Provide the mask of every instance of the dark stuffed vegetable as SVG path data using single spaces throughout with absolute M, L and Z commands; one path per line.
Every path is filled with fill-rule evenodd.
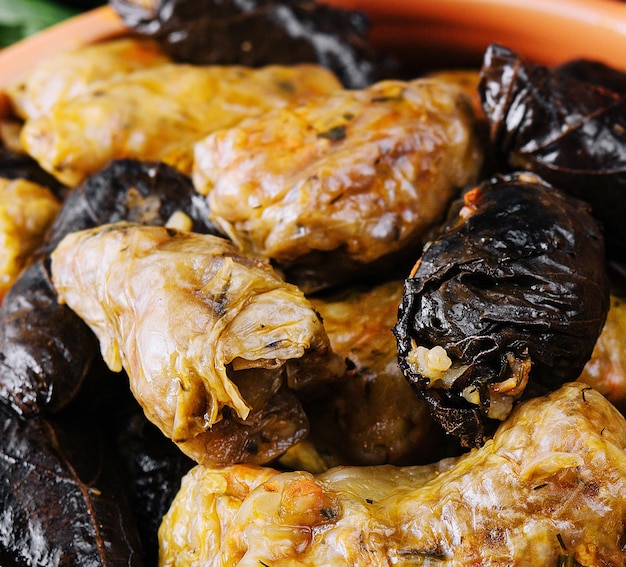
M 380 60 L 368 38 L 369 23 L 364 13 L 339 9 L 309 0 L 156 0 L 148 4 L 135 0 L 110 0 L 111 4 L 128 26 L 143 34 L 157 39 L 175 60 L 200 64 L 237 64 L 256 67 L 272 64 L 317 63 L 335 72 L 347 88 L 362 88 L 387 75 L 389 63 Z
M 526 62 L 517 54 L 505 47 L 493 45 L 487 49 L 484 57 L 479 88 L 485 114 L 490 126 L 490 138 L 498 166 L 512 170 L 523 169 L 535 172 L 548 182 L 566 192 L 591 204 L 595 216 L 603 223 L 609 259 L 623 262 L 626 258 L 626 117 L 626 96 L 595 83 L 619 85 L 613 72 L 610 79 L 605 70 L 601 72 L 596 71 L 593 81 L 578 80 L 591 72 L 578 63 L 569 69 L 553 70 Z
M 600 86 L 623 95 L 626 94 L 626 72 L 617 69 L 597 60 L 579 58 L 570 60 L 555 68 L 555 72 L 559 75 L 566 77 Z
M 109 566 L 139 567 L 144 565 L 140 540 L 127 496 L 121 465 L 110 445 L 105 432 L 106 423 L 82 420 L 78 422 L 53 422 L 43 418 L 23 419 L 0 404 L 0 538 L 0 564 L 7 567 L 66 566 L 101 567 Z
M 400 365 L 407 379 L 427 402 L 435 418 L 445 431 L 459 438 L 464 447 L 480 446 L 500 421 L 506 418 L 517 400 L 543 394 L 577 378 L 590 355 L 605 320 L 609 302 L 609 293 L 600 228 L 584 203 L 563 194 L 531 173 L 517 173 L 507 176 L 496 177 L 469 191 L 453 205 L 449 219 L 440 236 L 429 244 L 407 280 L 394 332 L 398 343 Z

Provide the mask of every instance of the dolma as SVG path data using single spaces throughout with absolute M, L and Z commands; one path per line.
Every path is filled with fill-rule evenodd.
M 141 544 L 127 496 L 122 466 L 115 454 L 103 427 L 94 421 L 51 421 L 44 418 L 23 419 L 0 403 L 0 530 L 0 562 L 3 566 L 28 567 L 139 567 L 143 565 Z
M 56 291 L 50 279 L 49 254 L 67 233 L 121 220 L 130 220 L 147 224 L 164 224 L 181 214 L 189 228 L 201 232 L 211 232 L 215 229 L 209 222 L 206 202 L 195 191 L 188 177 L 161 163 L 139 162 L 135 160 L 118 160 L 88 179 L 68 195 L 43 244 L 43 252 L 12 286 L 0 308 L 0 397 L 22 414 L 54 413 L 63 409 L 75 398 L 94 364 L 100 359 L 97 339 L 85 323 L 65 305 L 60 305 Z
M 11 180 L 0 176 L 0 305 L 7 292 L 19 276 L 29 265 L 36 249 L 42 245 L 46 233 L 54 221 L 61 208 L 61 203 L 48 188 L 23 179 Z
M 387 464 L 404 465 L 431 462 L 441 455 L 445 442 L 430 416 L 427 404 L 413 392 L 398 366 L 397 347 L 392 328 L 397 319 L 397 312 L 403 291 L 403 279 L 397 279 L 375 285 L 356 285 L 317 297 L 311 297 L 312 304 L 322 317 L 333 350 L 350 361 L 345 378 L 338 383 L 331 395 L 306 406 L 311 424 L 311 439 L 324 461 L 332 465 L 376 465 Z
M 626 72 L 608 65 L 598 60 L 581 58 L 568 61 L 556 67 L 555 72 L 559 75 L 570 77 L 577 80 L 600 86 L 623 95 L 626 94 Z
M 311 566 L 434 565 L 445 567 L 476 565 L 622 565 L 626 560 L 623 537 L 626 512 L 626 421 L 604 397 L 584 384 L 570 383 L 549 395 L 522 403 L 487 444 L 462 456 L 419 467 L 337 467 L 318 476 L 302 472 L 284 472 L 264 467 L 239 466 L 216 469 L 198 466 L 191 470 L 163 521 L 159 534 L 161 567 L 186 567 L 194 565 L 276 565 Z
M 296 395 L 316 396 L 345 373 L 345 361 L 331 350 L 321 319 L 299 289 L 284 282 L 268 263 L 241 256 L 236 247 L 224 238 L 128 223 L 117 223 L 67 235 L 52 253 L 52 277 L 60 298 L 90 326 L 98 337 L 104 359 L 112 371 L 126 370 L 133 393 L 149 418 L 192 459 L 206 464 L 267 463 L 308 434 L 308 420 Z
M 238 66 L 201 66 L 172 63 L 139 70 L 92 84 L 79 95 L 53 105 L 49 112 L 26 120 L 20 134 L 21 145 L 47 171 L 68 186 L 77 186 L 88 176 L 102 169 L 113 159 L 132 158 L 147 161 L 162 161 L 184 173 L 192 171 L 193 144 L 215 130 L 233 125 L 244 119 L 290 103 L 301 102 L 314 95 L 334 90 L 340 86 L 338 79 L 329 71 L 315 65 L 271 66 L 255 69 Z
M 370 25 L 366 15 L 361 11 L 341 9 L 310 0 L 158 0 L 149 4 L 135 0 L 111 0 L 111 4 L 130 28 L 161 43 L 166 51 L 177 60 L 197 64 L 235 64 L 256 67 L 272 64 L 317 63 L 333 71 L 347 88 L 362 88 L 380 79 L 393 68 L 391 60 L 379 56 L 368 36 Z
M 491 45 L 486 51 L 481 71 L 480 93 L 485 113 L 490 126 L 490 138 L 495 158 L 502 169 L 524 169 L 534 171 L 549 183 L 568 193 L 591 204 L 594 214 L 603 224 L 608 255 L 609 259 L 622 262 L 626 259 L 626 225 L 623 221 L 626 215 L 626 95 L 585 81 L 580 81 L 562 72 L 526 62 L 520 55 L 501 45 Z
M 468 191 L 453 205 L 449 218 L 436 239 L 427 244 L 407 280 L 394 331 L 398 342 L 399 362 L 407 379 L 427 402 L 437 422 L 467 448 L 482 445 L 498 423 L 508 417 L 514 404 L 521 398 L 542 395 L 557 388 L 564 382 L 576 380 L 590 356 L 604 323 L 609 306 L 609 284 L 604 258 L 604 244 L 600 227 L 585 204 L 548 185 L 534 174 L 523 172 L 505 176 L 497 176 Z
M 626 302 L 623 297 L 612 294 L 610 307 L 605 324 L 600 335 L 597 340 L 590 358 L 578 379 L 592 387 L 607 397 L 610 402 L 626 415 L 626 351 L 623 347 L 626 330 Z
M 158 566 L 158 531 L 162 518 L 169 508 L 180 487 L 181 479 L 196 463 L 186 456 L 147 419 L 137 402 L 129 405 L 115 425 L 117 432 L 117 446 L 121 461 L 127 474 L 128 496 L 142 544 L 146 566 Z
M 4 92 L 7 96 L 13 112 L 22 119 L 30 119 L 47 114 L 59 102 L 73 98 L 88 90 L 95 83 L 126 75 L 136 70 L 149 68 L 171 62 L 155 41 L 134 37 L 124 37 L 85 46 L 48 57 L 27 71 L 15 81 L 7 86 Z
M 428 229 L 442 219 L 451 201 L 464 185 L 476 182 L 482 161 L 482 148 L 474 129 L 474 116 L 464 91 L 450 82 L 422 79 L 411 81 L 383 81 L 362 90 L 338 90 L 305 103 L 271 111 L 233 127 L 217 131 L 194 145 L 195 162 L 192 177 L 197 191 L 207 196 L 213 220 L 245 253 L 271 259 L 289 281 L 310 292 L 360 279 L 388 277 L 408 271 Z

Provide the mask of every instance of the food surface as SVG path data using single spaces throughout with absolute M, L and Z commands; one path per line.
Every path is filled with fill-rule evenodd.
M 0 398 L 21 414 L 55 413 L 68 405 L 77 395 L 96 367 L 99 380 L 108 373 L 99 370 L 101 358 L 96 338 L 80 317 L 59 301 L 49 273 L 49 254 L 68 233 L 118 221 L 132 221 L 152 225 L 163 225 L 178 220 L 197 233 L 213 232 L 214 228 L 209 222 L 207 204 L 194 190 L 189 178 L 164 164 L 131 160 L 119 160 L 113 162 L 69 193 L 42 244 L 42 252 L 29 268 L 21 273 L 9 291 L 0 308 Z
M 281 472 L 267 468 L 231 467 L 216 469 L 197 466 L 187 476 L 160 528 L 160 566 L 275 565 L 305 566 L 438 565 L 445 566 L 490 565 L 622 565 L 626 559 L 623 543 L 623 520 L 626 509 L 626 420 L 604 397 L 586 385 L 575 383 L 565 385 L 555 393 L 520 404 L 487 444 L 463 456 L 420 467 L 340 467 L 318 476 L 300 472 Z
M 11 242 L 20 248 L 38 234 L 13 270 L 0 306 L 0 562 L 1 567 L 347 566 L 622 567 L 626 564 L 626 389 L 624 319 L 626 256 L 620 255 L 626 197 L 622 190 L 625 72 L 582 58 L 550 68 L 533 65 L 505 46 L 493 45 L 468 68 L 439 68 L 440 54 L 413 48 L 413 19 L 398 18 L 395 6 L 373 7 L 375 38 L 391 34 L 380 46 L 410 43 L 410 50 L 389 54 L 373 51 L 366 14 L 306 0 L 111 0 L 130 33 L 42 60 L 0 94 L 0 174 L 12 188 L 34 181 L 57 203 L 46 222 L 30 210 L 39 200 L 0 195 L 0 228 L 4 207 L 19 207 L 22 222 Z M 0 233 L 0 259 L 15 257 Z
M 390 64 L 380 59 L 368 35 L 370 25 L 365 13 L 352 10 L 344 10 L 311 0 L 148 0 L 111 0 L 112 4 L 128 26 L 145 36 L 157 39 L 166 51 L 179 61 L 201 64 L 239 64 L 256 67 L 272 64 L 317 63 L 333 71 L 347 88 L 362 88 L 382 78 Z
M 0 177 L 0 249 L 2 253 L 0 257 L 0 305 L 4 297 L 19 275 L 32 260 L 32 256 L 36 249 L 43 243 L 44 235 L 58 214 L 61 204 L 49 189 L 40 185 L 21 179 L 11 180 Z
M 609 258 L 622 262 L 626 259 L 626 225 L 623 221 L 626 211 L 623 195 L 626 190 L 626 96 L 595 83 L 577 79 L 565 72 L 531 64 L 520 55 L 503 46 L 493 45 L 486 51 L 481 72 L 480 94 L 490 127 L 491 139 L 497 161 L 502 168 L 531 170 L 562 190 L 591 204 L 595 215 L 603 224 L 607 249 Z M 616 69 L 607 83 L 615 87 L 618 83 Z
M 626 413 L 626 349 L 624 345 L 626 334 L 626 301 L 623 296 L 612 295 L 610 308 L 607 315 L 607 319 L 589 360 L 580 375 L 579 380 L 593 387 L 601 393 L 623 413 Z
M 468 191 L 452 206 L 449 218 L 438 237 L 428 244 L 408 278 L 394 331 L 398 340 L 399 363 L 408 380 L 428 403 L 438 423 L 467 447 L 480 446 L 498 422 L 507 418 L 515 402 L 523 397 L 542 395 L 578 377 L 590 355 L 603 326 L 609 306 L 609 284 L 604 257 L 604 244 L 600 227 L 584 204 L 555 189 L 533 174 L 522 173 L 495 177 Z
M 264 463 L 279 455 L 307 433 L 307 419 L 292 391 L 313 391 L 341 377 L 346 368 L 342 359 L 332 352 L 319 316 L 298 288 L 285 283 L 268 264 L 243 257 L 231 243 L 218 237 L 124 223 L 68 234 L 52 253 L 52 278 L 60 300 L 81 316 L 98 336 L 104 360 L 113 371 L 127 370 L 131 388 L 149 418 L 189 456 L 204 464 L 225 464 L 231 462 Z M 227 424 L 223 432 L 219 422 Z
M 129 495 L 125 487 L 125 472 L 117 455 L 111 448 L 104 420 L 54 422 L 39 417 L 28 420 L 17 419 L 4 405 L 0 404 L 0 540 L 0 562 L 3 566 L 60 565 L 84 566 L 111 565 L 111 558 L 121 557 L 126 567 L 142 567 L 141 548 L 137 528 L 130 513 Z
M 23 179 L 40 185 L 48 189 L 61 201 L 67 193 L 67 188 L 62 184 L 53 176 L 41 168 L 37 162 L 29 155 L 23 152 L 18 139 L 17 148 L 12 149 L 6 145 L 0 144 L 0 178 L 16 180 Z M 10 130 L 19 138 L 20 123 L 11 122 Z M 0 135 L 5 142 L 4 132 L 2 132 L 3 124 L 0 120 Z M 14 131 L 14 126 L 17 126 L 17 132 Z
M 194 183 L 199 192 L 207 195 L 213 221 L 246 253 L 272 259 L 287 273 L 287 277 L 309 291 L 354 278 L 354 270 L 371 274 L 383 269 L 372 264 L 390 256 L 397 262 L 398 253 L 410 248 L 412 256 L 419 251 L 425 231 L 442 218 L 459 188 L 476 180 L 481 166 L 482 149 L 475 134 L 473 113 L 462 91 L 450 82 L 423 79 L 410 82 L 384 81 L 359 91 L 340 90 L 302 105 L 277 109 L 233 128 L 217 131 L 195 145 Z
M 333 465 L 344 464 L 356 465 L 411 464 L 430 462 L 436 459 L 445 444 L 443 438 L 430 416 L 427 405 L 420 397 L 415 395 L 399 368 L 396 341 L 391 329 L 397 320 L 397 313 L 404 287 L 404 280 L 393 280 L 375 285 L 353 285 L 348 288 L 318 297 L 312 297 L 311 302 L 321 316 L 333 350 L 350 361 L 346 377 L 337 384 L 332 394 L 308 407 L 314 444 L 326 462 Z
M 76 186 L 88 175 L 97 171 L 115 158 L 133 158 L 164 161 L 186 173 L 192 171 L 192 144 L 216 129 L 233 125 L 245 118 L 294 101 L 303 101 L 314 95 L 331 91 L 339 87 L 340 83 L 332 73 L 314 65 L 286 67 L 272 66 L 257 70 L 236 66 L 196 66 L 173 63 L 140 70 L 93 84 L 85 92 L 53 105 L 46 114 L 26 121 L 21 132 L 22 147 L 46 169 L 67 185 Z
M 170 62 L 170 58 L 165 55 L 158 43 L 149 40 L 133 38 L 121 38 L 62 53 L 47 59 L 44 63 L 28 71 L 18 80 L 7 88 L 6 92 L 16 114 L 22 118 L 34 118 L 44 115 L 61 101 L 68 100 L 89 90 L 94 83 L 126 75 L 136 70 L 145 69 Z

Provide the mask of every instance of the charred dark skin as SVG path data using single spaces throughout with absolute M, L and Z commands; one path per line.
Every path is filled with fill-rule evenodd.
M 64 565 L 97 567 L 112 566 L 139 567 L 144 565 L 139 535 L 132 518 L 121 463 L 114 453 L 102 426 L 82 419 L 79 423 L 51 421 L 44 418 L 24 419 L 0 403 L 0 508 L 3 512 L 0 518 L 0 562 L 3 566 L 34 567 L 44 565 L 52 567 Z
M 544 394 L 577 377 L 588 359 L 605 320 L 609 304 L 609 288 L 604 259 L 604 245 L 601 230 L 584 203 L 566 195 L 530 173 L 516 173 L 505 176 L 498 176 L 467 192 L 454 205 L 440 235 L 427 245 L 406 283 L 394 331 L 398 343 L 399 363 L 407 379 L 428 404 L 435 419 L 446 432 L 458 438 L 465 447 L 480 447 L 504 416 L 493 419 L 490 406 L 500 396 L 512 396 L 510 402 Z M 416 346 L 444 348 L 458 374 L 448 385 L 431 380 L 418 370 L 412 357 Z
M 60 410 L 76 396 L 90 369 L 93 361 L 98 355 L 98 342 L 88 326 L 73 312 L 59 302 L 50 278 L 45 259 L 41 258 L 29 267 L 19 278 L 10 290 L 0 308 L 0 398 L 24 416 L 36 415 L 42 411 L 54 413 Z
M 150 9 L 135 0 L 110 0 L 111 4 L 120 15 L 127 26 L 160 42 L 173 58 L 179 61 L 200 64 L 237 64 L 254 67 L 272 64 L 317 63 L 334 71 L 347 88 L 362 88 L 389 74 L 389 64 L 378 57 L 368 38 L 369 23 L 364 13 L 339 9 L 309 0 L 157 0 Z
M 147 419 L 137 402 L 129 403 L 118 423 L 117 442 L 122 461 L 128 472 L 130 504 L 133 511 L 143 548 L 146 565 L 158 565 L 158 530 L 162 518 L 169 508 L 180 486 L 181 479 L 196 463 L 186 456 Z
M 563 77 L 568 77 L 575 80 L 593 84 L 607 89 L 622 95 L 626 95 L 626 73 L 597 60 L 581 58 L 565 62 L 555 68 L 555 73 Z
M 54 249 L 60 240 L 69 233 L 123 220 L 150 225 L 164 225 L 177 210 L 185 213 L 192 221 L 192 232 L 217 234 L 217 229 L 209 220 L 209 209 L 205 199 L 197 194 L 189 177 L 161 162 L 144 162 L 132 159 L 114 160 L 102 171 L 91 176 L 82 184 L 69 194 L 50 232 L 45 249 L 47 255 Z
M 24 272 L 9 291 L 0 308 L 0 398 L 24 415 L 37 415 L 41 413 L 55 413 L 65 408 L 77 395 L 95 364 L 100 372 L 108 372 L 103 364 L 97 364 L 101 357 L 97 340 L 85 323 L 65 305 L 60 305 L 50 277 L 49 255 L 64 236 L 71 232 L 121 220 L 164 225 L 175 211 L 182 211 L 192 219 L 193 230 L 200 232 L 216 232 L 209 220 L 206 202 L 196 192 L 188 177 L 161 163 L 144 163 L 133 160 L 119 160 L 112 163 L 101 172 L 92 176 L 69 194 L 47 237 L 44 249 L 31 267 Z
M 518 54 L 501 45 L 491 45 L 484 54 L 479 92 L 490 131 L 490 142 L 499 171 L 528 170 L 535 172 L 549 183 L 591 205 L 594 214 L 604 226 L 608 260 L 623 263 L 626 259 L 626 119 L 626 94 L 613 89 L 622 89 L 618 71 L 576 63 L 556 70 L 526 62 Z

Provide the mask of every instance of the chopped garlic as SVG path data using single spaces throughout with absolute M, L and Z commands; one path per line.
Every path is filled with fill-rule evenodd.
M 185 213 L 181 211 L 175 211 L 170 217 L 167 221 L 165 225 L 167 228 L 171 228 L 182 231 L 187 232 L 191 231 L 193 227 L 193 222 L 191 218 Z
M 490 396 L 490 403 L 488 411 L 486 413 L 489 418 L 495 419 L 503 421 L 508 417 L 512 410 L 514 399 L 512 396 L 506 395 L 500 395 L 493 393 Z
M 462 396 L 470 403 L 476 405 L 480 405 L 480 394 L 478 390 L 475 386 L 468 386 L 462 390 Z
M 409 363 L 415 367 L 418 373 L 432 380 L 436 380 L 441 378 L 443 373 L 451 367 L 452 363 L 444 348 L 440 346 L 436 346 L 431 349 L 421 346 L 415 346 L 409 354 L 408 359 Z

